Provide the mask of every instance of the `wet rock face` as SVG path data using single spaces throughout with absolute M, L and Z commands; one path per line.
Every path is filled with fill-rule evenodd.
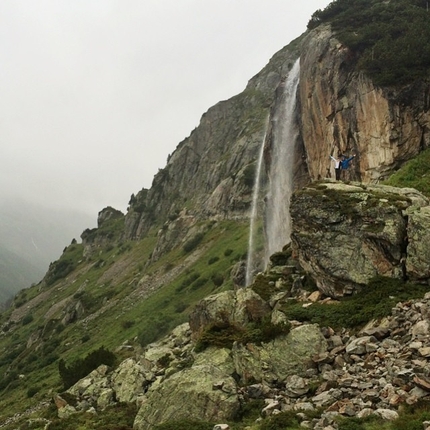
M 421 280 L 429 280 L 428 266 L 424 262 L 430 251 L 428 241 L 422 240 L 429 222 L 428 200 L 415 190 L 381 186 L 365 186 L 357 183 L 323 182 L 304 189 L 294 194 L 291 203 L 292 230 L 291 241 L 302 267 L 315 281 L 320 291 L 331 297 L 338 297 L 352 293 L 368 283 L 372 277 L 379 275 L 402 279 Z
M 329 26 L 321 26 L 308 34 L 303 41 L 301 56 L 300 94 L 301 116 L 301 131 L 307 156 L 309 171 L 312 180 L 334 176 L 333 164 L 328 158 L 328 154 L 349 153 L 358 155 L 345 178 L 349 180 L 359 180 L 366 183 L 373 182 L 385 177 L 397 167 L 416 155 L 424 148 L 430 146 L 430 115 L 427 96 L 429 89 L 429 83 L 417 83 L 399 90 L 378 88 L 364 75 L 355 69 L 356 60 L 353 54 L 335 38 Z

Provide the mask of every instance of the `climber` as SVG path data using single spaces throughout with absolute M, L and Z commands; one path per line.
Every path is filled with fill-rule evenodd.
M 340 163 L 340 169 L 343 170 L 347 170 L 349 167 L 351 161 L 355 158 L 355 154 L 352 155 L 352 156 L 348 158 L 344 155 L 342 155 Z
M 340 168 L 343 170 L 345 170 L 349 168 L 349 165 L 351 161 L 355 158 L 355 154 L 348 158 L 347 159 L 345 155 L 342 156 L 340 162 Z
M 335 170 L 335 178 L 337 181 L 340 180 L 340 176 L 341 166 L 340 167 L 341 160 L 337 158 L 334 158 L 331 154 L 329 157 L 335 162 L 335 166 L 334 164 Z

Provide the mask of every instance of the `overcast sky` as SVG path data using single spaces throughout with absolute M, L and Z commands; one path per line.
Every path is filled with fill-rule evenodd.
M 313 12 L 329 5 L 328 0 L 131 0 L 0 0 L 0 200 L 9 195 L 25 198 L 44 205 L 78 209 L 96 217 L 98 211 L 109 205 L 125 212 L 131 194 L 151 185 L 154 174 L 166 164 L 168 155 L 198 125 L 201 115 L 219 101 L 227 99 L 242 91 L 250 78 L 259 72 L 276 52 L 306 30 L 306 25 Z

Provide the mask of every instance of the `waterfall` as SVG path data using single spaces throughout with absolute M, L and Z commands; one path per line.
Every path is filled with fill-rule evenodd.
M 293 166 L 295 144 L 298 136 L 298 128 L 295 119 L 296 97 L 299 80 L 300 66 L 298 58 L 291 70 L 284 84 L 281 103 L 272 119 L 272 149 L 269 179 L 269 191 L 267 197 L 265 224 L 266 234 L 266 264 L 273 253 L 281 250 L 290 241 L 290 220 L 289 205 L 293 187 Z
M 250 285 L 252 282 L 252 274 L 254 267 L 254 250 L 255 228 L 257 219 L 258 207 L 258 203 L 260 188 L 261 171 L 263 162 L 264 149 L 267 131 L 267 125 L 266 128 L 261 145 L 257 163 L 257 165 L 254 182 L 253 191 L 251 211 L 250 220 L 250 226 L 248 246 L 248 250 L 246 268 L 246 285 Z

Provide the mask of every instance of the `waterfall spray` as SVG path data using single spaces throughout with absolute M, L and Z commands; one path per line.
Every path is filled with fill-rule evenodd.
M 257 219 L 258 209 L 258 203 L 260 187 L 261 176 L 261 172 L 263 160 L 264 149 L 267 131 L 267 124 L 261 145 L 257 163 L 257 166 L 254 183 L 253 190 L 252 202 L 250 220 L 250 227 L 248 247 L 247 261 L 246 266 L 246 285 L 250 285 L 252 282 L 252 274 L 254 266 L 254 245 L 255 227 Z
M 298 134 L 298 128 L 295 121 L 296 99 L 300 70 L 300 64 L 298 58 L 284 83 L 283 102 L 272 120 L 272 153 L 269 180 L 269 192 L 267 196 L 266 217 L 266 265 L 272 253 L 282 250 L 283 246 L 290 241 L 290 220 L 289 207 L 293 186 L 293 169 L 294 149 Z

